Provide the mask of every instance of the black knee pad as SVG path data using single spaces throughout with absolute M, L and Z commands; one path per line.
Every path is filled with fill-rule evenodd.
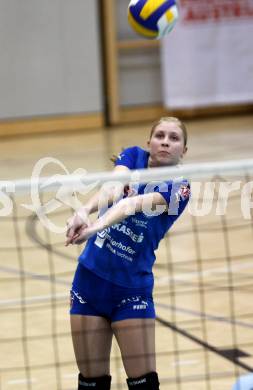
M 79 373 L 78 380 L 78 390 L 110 390 L 111 386 L 111 376 L 107 375 L 95 378 L 87 378 L 83 377 L 81 373 Z
M 152 372 L 137 378 L 128 378 L 127 380 L 128 388 L 131 390 L 159 390 L 159 383 L 158 376 L 156 372 Z

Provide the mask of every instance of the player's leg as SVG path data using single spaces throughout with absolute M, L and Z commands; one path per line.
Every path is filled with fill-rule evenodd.
M 80 372 L 79 377 L 79 385 L 78 389 L 84 389 L 92 387 L 95 390 L 97 389 L 102 390 L 109 390 L 111 381 L 110 372 L 110 355 L 112 339 L 112 330 L 109 322 L 104 317 L 76 315 L 71 315 L 71 328 L 74 350 L 78 367 Z
M 106 310 L 109 299 L 106 295 L 106 286 L 104 281 L 79 264 L 76 271 L 70 293 L 70 311 L 72 338 L 77 364 L 80 371 L 79 378 L 79 389 L 93 388 L 95 390 L 109 390 L 111 379 L 109 375 L 110 369 L 110 354 L 112 339 L 112 331 L 110 323 L 107 319 Z
M 156 373 L 155 342 L 155 318 L 142 318 L 140 319 L 129 319 L 118 321 L 112 323 L 112 328 L 120 348 L 123 362 L 126 373 L 128 377 L 127 381 L 129 389 L 159 390 L 159 384 L 158 377 Z

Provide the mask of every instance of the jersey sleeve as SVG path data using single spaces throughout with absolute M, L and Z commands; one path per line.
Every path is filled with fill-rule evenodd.
M 174 219 L 177 219 L 182 213 L 187 205 L 189 201 L 191 192 L 189 182 L 186 180 L 180 181 L 182 182 L 173 181 L 172 184 L 170 196 L 170 201 L 168 205 L 169 205 L 168 214 L 175 217 Z
M 173 181 L 167 181 L 154 185 L 151 184 L 150 188 L 145 188 L 145 193 L 156 192 L 160 193 L 166 201 L 167 205 L 168 205 L 168 209 L 167 213 L 171 216 L 175 216 L 175 219 L 181 215 L 185 208 L 189 200 L 190 196 L 190 183 L 186 180 L 177 180 Z
M 115 162 L 115 166 L 117 166 L 121 165 L 126 167 L 130 169 L 135 169 L 136 157 L 136 147 L 131 147 L 123 150 L 118 156 Z

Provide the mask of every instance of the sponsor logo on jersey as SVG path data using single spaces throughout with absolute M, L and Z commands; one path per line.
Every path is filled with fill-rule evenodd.
M 97 247 L 102 248 L 104 244 L 105 240 L 108 236 L 109 231 L 110 233 L 110 228 L 107 228 L 103 230 L 102 231 L 97 233 L 97 236 L 95 242 L 94 242 L 96 246 L 99 246 Z
M 190 189 L 188 185 L 181 185 L 177 193 L 176 194 L 176 198 L 179 203 L 180 200 L 184 200 L 183 201 L 189 198 L 190 194 Z
M 147 308 L 148 307 L 144 304 L 139 304 L 141 305 L 133 305 L 133 310 L 146 310 Z
M 143 241 L 144 237 L 143 233 L 142 233 L 138 235 L 134 233 L 131 229 L 124 224 L 115 224 L 108 228 L 107 228 L 97 233 L 96 239 L 94 243 L 97 247 L 102 248 L 104 245 L 106 239 L 110 242 L 111 246 L 115 247 L 129 253 L 129 254 L 133 255 L 137 252 L 129 246 L 123 244 L 119 241 L 114 240 L 111 236 L 110 234 L 111 230 L 116 230 L 128 236 L 132 241 L 136 243 L 140 243 Z M 112 252 L 116 253 L 115 251 Z
M 137 217 L 132 217 L 131 219 L 133 223 L 135 223 L 136 226 L 144 228 L 147 228 L 148 222 L 148 220 L 142 220 L 135 218 Z
M 129 384 L 132 386 L 135 386 L 141 384 L 146 383 L 146 378 L 141 379 L 133 380 L 130 382 L 129 380 Z
M 143 233 L 142 233 L 139 235 L 135 234 L 130 228 L 123 224 L 115 224 L 111 226 L 111 229 L 116 230 L 130 237 L 133 242 L 140 243 L 143 241 L 144 237 Z
M 72 289 L 70 292 L 70 307 L 72 308 L 75 297 L 78 299 L 81 304 L 85 304 L 87 303 L 84 298 L 80 296 L 80 294 Z
M 133 310 L 146 310 L 148 307 L 148 302 L 144 300 L 143 300 L 141 296 L 131 296 L 133 297 L 124 298 L 118 305 L 118 307 L 121 307 L 129 303 L 133 303 Z

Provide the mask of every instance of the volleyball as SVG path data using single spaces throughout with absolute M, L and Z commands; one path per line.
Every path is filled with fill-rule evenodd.
M 146 38 L 153 39 L 159 39 L 165 36 L 172 30 L 175 25 L 178 18 L 178 8 L 175 0 L 131 0 L 128 7 L 128 21 L 133 30 L 142 36 Z

